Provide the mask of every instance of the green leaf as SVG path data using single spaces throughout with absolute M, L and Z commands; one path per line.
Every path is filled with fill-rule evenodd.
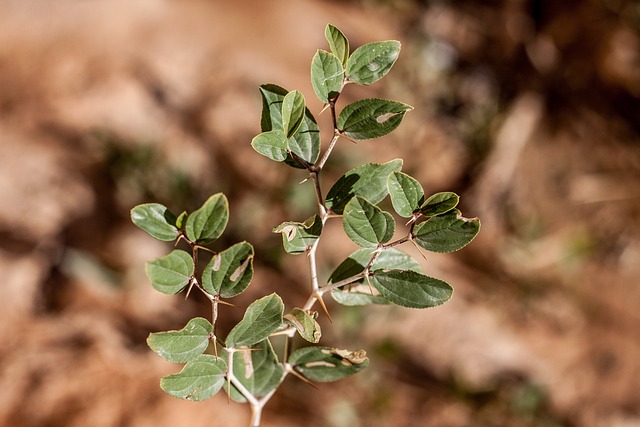
M 188 214 L 186 211 L 184 211 L 177 217 L 176 222 L 176 226 L 178 229 L 182 229 L 185 224 Z
M 220 237 L 227 225 L 229 217 L 229 212 L 228 201 L 226 197 L 223 193 L 217 193 L 209 198 L 200 208 L 188 216 L 185 227 L 185 231 L 188 238 L 193 242 L 204 244 L 211 243 Z
M 190 320 L 184 328 L 180 330 L 152 333 L 148 336 L 147 341 L 148 346 L 157 354 L 167 360 L 176 363 L 184 363 L 194 359 L 198 356 L 205 352 L 208 347 L 213 327 L 209 321 L 201 317 L 197 317 Z
M 376 270 L 371 278 L 371 284 L 388 300 L 393 303 L 404 307 L 415 308 L 425 308 L 437 306 L 442 304 L 451 298 L 453 291 L 450 285 L 441 280 L 426 276 L 416 272 L 407 270 Z
M 343 215 L 343 223 L 344 229 L 348 237 L 355 243 L 363 247 L 374 248 L 379 244 L 388 242 L 391 238 L 395 230 L 395 222 L 391 214 L 382 210 L 365 199 L 356 195 L 345 207 Z
M 297 132 L 301 125 L 304 118 L 306 103 L 303 94 L 296 90 L 293 90 L 284 97 L 282 104 L 282 126 L 287 139 L 292 137 Z
M 324 382 L 335 381 L 354 374 L 367 367 L 369 361 L 364 350 L 351 351 L 331 348 L 327 347 L 306 347 L 298 350 L 291 354 L 289 358 L 289 363 L 293 365 L 295 370 L 308 379 L 312 381 Z
M 176 216 L 167 208 L 161 204 L 155 203 L 137 205 L 130 212 L 132 222 L 140 228 L 156 239 L 164 241 L 174 241 L 178 236 L 179 232 L 176 226 Z
M 401 170 L 403 162 L 401 159 L 395 159 L 383 164 L 368 164 L 362 165 L 351 170 L 341 177 L 337 181 L 328 192 L 325 203 L 326 207 L 336 214 L 342 214 L 345 206 L 356 195 L 364 198 L 374 204 L 378 203 L 384 199 L 388 193 L 387 185 L 386 185 L 388 177 L 391 173 Z
M 287 159 L 288 153 L 287 151 L 288 147 L 288 142 L 287 137 L 282 130 L 274 130 L 272 131 L 264 132 L 254 137 L 251 142 L 251 145 L 258 153 L 263 155 L 274 161 L 281 162 Z
M 292 311 L 284 316 L 284 321 L 296 329 L 299 333 L 301 337 L 310 342 L 314 343 L 318 343 L 321 337 L 321 330 L 320 326 L 313 316 L 303 310 L 295 307 Z
M 320 137 L 319 128 L 311 112 L 306 107 L 304 117 L 298 131 L 288 141 L 289 150 L 308 163 L 313 164 L 317 161 L 320 151 Z M 288 93 L 286 89 L 273 84 L 261 85 L 260 89 L 263 105 L 261 120 L 261 128 L 262 132 L 268 132 L 274 130 L 283 130 L 282 125 L 282 105 L 284 98 Z M 305 168 L 290 156 L 285 161 L 288 165 L 299 168 Z
M 424 192 L 419 182 L 408 175 L 401 172 L 394 172 L 388 177 L 387 185 L 394 210 L 401 216 L 407 218 L 411 217 L 414 211 L 418 209 L 424 200 Z
M 330 100 L 335 98 L 340 93 L 342 89 L 344 77 L 344 70 L 340 59 L 333 54 L 322 50 L 318 50 L 312 59 L 311 68 L 311 80 L 314 91 L 319 99 L 324 103 L 329 103 Z
M 273 293 L 271 295 L 264 297 L 253 302 L 247 309 L 242 320 L 231 330 L 226 339 L 226 346 L 230 348 L 235 348 L 243 346 L 250 346 L 265 339 L 283 324 L 284 305 L 281 298 L 277 294 Z
M 337 126 L 342 133 L 349 138 L 355 140 L 366 140 L 381 137 L 388 134 L 394 130 L 399 126 L 407 111 L 413 110 L 413 107 L 399 102 L 376 98 L 358 100 L 345 106 L 338 117 Z
M 304 223 L 292 222 L 285 222 L 274 228 L 273 233 L 282 233 L 283 246 L 286 252 L 292 254 L 300 254 L 306 252 L 315 242 L 320 237 L 323 227 L 322 221 L 318 215 L 316 215 L 306 220 Z
M 227 370 L 226 362 L 221 358 L 217 358 L 212 355 L 200 355 L 195 359 L 186 364 L 180 373 L 167 376 L 161 379 L 160 387 L 167 393 L 178 398 L 194 401 L 202 401 L 211 397 L 221 389 L 225 381 L 225 374 Z
M 373 256 L 371 249 L 363 248 L 354 252 L 346 259 L 334 270 L 329 279 L 329 283 L 335 283 L 349 278 L 363 272 L 367 264 L 369 263 Z M 372 271 L 379 269 L 395 269 L 410 270 L 420 272 L 421 268 L 419 263 L 409 255 L 395 248 L 389 248 L 380 253 L 371 267 Z M 361 280 L 356 283 L 363 283 Z
M 444 214 L 456 207 L 459 201 L 459 197 L 457 194 L 450 192 L 440 192 L 431 196 L 421 205 L 419 210 L 422 215 L 429 217 Z
M 146 273 L 152 283 L 153 288 L 162 293 L 173 295 L 179 292 L 188 284 L 194 272 L 194 263 L 191 255 L 184 251 L 180 250 L 174 250 L 165 256 L 152 260 L 146 264 Z
M 254 271 L 253 267 L 254 249 L 252 245 L 246 242 L 240 242 L 221 252 L 215 255 L 205 267 L 202 276 L 202 285 L 205 291 L 213 295 L 219 295 L 224 298 L 231 298 L 243 292 L 248 286 L 253 276 Z
M 248 351 L 238 351 L 233 354 L 233 371 L 234 375 L 254 397 L 260 398 L 265 396 L 278 387 L 284 376 L 284 366 L 280 364 L 269 340 L 266 339 L 253 345 L 254 350 Z M 232 383 L 231 388 L 230 395 L 233 400 L 239 402 L 246 402 L 246 399 Z
M 349 80 L 355 83 L 366 85 L 372 84 L 386 75 L 394 64 L 400 54 L 401 44 L 399 41 L 392 40 L 366 44 L 359 47 L 351 54 L 346 64 L 346 75 Z
M 336 27 L 328 23 L 325 29 L 325 37 L 329 45 L 331 51 L 341 62 L 343 66 L 346 66 L 347 61 L 349 57 L 349 42 L 346 36 Z
M 417 225 L 414 229 L 413 233 L 415 242 L 422 247 L 433 252 L 445 253 L 459 250 L 471 242 L 479 232 L 480 228 L 480 220 L 476 218 L 469 219 L 462 217 L 459 210 L 455 209 L 443 215 L 433 217 L 428 220 Z
M 361 306 L 373 304 L 383 305 L 391 303 L 379 294 L 373 294 L 369 291 L 364 289 L 360 290 L 355 289 L 346 291 L 336 290 L 331 291 L 332 298 L 338 303 L 345 306 Z

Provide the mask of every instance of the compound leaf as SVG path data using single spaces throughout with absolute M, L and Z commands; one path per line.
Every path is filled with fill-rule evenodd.
M 306 378 L 312 381 L 324 382 L 335 381 L 354 374 L 367 367 L 369 361 L 364 350 L 351 351 L 325 347 L 306 347 L 295 351 L 289 358 L 289 363 L 293 366 L 295 370 Z
M 388 300 L 393 303 L 404 307 L 415 308 L 425 308 L 437 306 L 442 304 L 451 298 L 453 291 L 450 285 L 443 281 L 438 279 L 423 275 L 414 271 L 404 270 L 376 270 L 371 278 L 371 284 Z
M 422 247 L 430 251 L 442 253 L 457 251 L 471 242 L 479 232 L 480 228 L 480 220 L 476 218 L 469 219 L 462 217 L 459 210 L 455 209 L 442 215 L 432 217 L 428 220 L 417 225 L 414 229 L 413 233 L 415 242 Z
M 314 343 L 318 343 L 321 337 L 321 330 L 320 326 L 313 316 L 307 312 L 299 308 L 294 308 L 292 311 L 284 315 L 284 321 L 297 330 L 301 337 L 310 342 Z
M 346 36 L 336 27 L 331 24 L 327 24 L 325 28 L 325 37 L 329 45 L 331 51 L 341 62 L 343 66 L 346 66 L 347 61 L 349 57 L 349 42 Z
M 211 243 L 220 237 L 227 225 L 229 217 L 229 209 L 227 197 L 222 193 L 218 193 L 208 198 L 200 208 L 189 215 L 186 220 L 185 231 L 188 238 L 193 242 L 205 244 Z
M 390 40 L 365 44 L 357 48 L 348 59 L 346 65 L 346 77 L 352 82 L 364 85 L 372 84 L 386 75 L 394 64 L 400 54 L 401 45 L 400 41 Z
M 381 137 L 388 134 L 394 130 L 399 126 L 407 111 L 413 110 L 413 107 L 400 102 L 376 98 L 369 98 L 356 101 L 344 107 L 338 118 L 337 125 L 340 131 L 349 138 L 355 140 L 366 140 Z
M 236 348 L 242 346 L 250 346 L 265 339 L 283 324 L 284 305 L 281 298 L 277 294 L 273 293 L 272 294 L 259 299 L 250 304 L 246 311 L 242 320 L 231 330 L 226 339 L 226 346 L 230 348 Z
M 387 185 L 386 185 L 388 177 L 391 173 L 401 170 L 403 162 L 401 159 L 395 159 L 383 164 L 368 164 L 362 165 L 351 170 L 338 179 L 338 181 L 332 186 L 327 195 L 325 205 L 329 209 L 334 213 L 338 214 L 342 214 L 345 206 L 354 196 L 361 196 L 375 205 L 384 199 L 388 193 Z
M 149 261 L 146 265 L 146 273 L 152 283 L 153 288 L 162 293 L 173 295 L 180 292 L 188 283 L 194 272 L 194 263 L 191 255 L 184 251 L 180 250 L 174 250 L 165 256 Z
M 148 336 L 147 341 L 148 346 L 157 354 L 167 360 L 176 363 L 184 363 L 194 359 L 205 351 L 209 344 L 210 335 L 213 331 L 213 327 L 209 321 L 201 317 L 197 317 L 190 320 L 184 328 L 180 330 L 152 333 Z
M 140 204 L 133 208 L 130 213 L 132 222 L 140 228 L 156 239 L 164 241 L 173 241 L 178 237 L 179 231 L 176 225 L 176 216 L 167 208 L 161 204 L 157 203 Z
M 225 374 L 227 370 L 227 365 L 223 358 L 217 358 L 212 355 L 200 355 L 195 359 L 186 364 L 180 373 L 167 376 L 161 379 L 160 387 L 167 393 L 178 398 L 194 401 L 202 401 L 211 397 L 221 389 L 225 381 Z
M 282 127 L 287 139 L 292 137 L 297 132 L 301 125 L 304 117 L 306 106 L 305 98 L 302 93 L 296 90 L 293 90 L 286 95 L 283 99 L 282 106 Z
M 394 210 L 401 216 L 407 218 L 411 217 L 414 211 L 418 209 L 424 200 L 424 192 L 419 182 L 407 174 L 400 172 L 394 172 L 388 176 L 387 185 Z
M 459 201 L 459 196 L 452 192 L 440 192 L 431 196 L 421 205 L 419 210 L 422 215 L 429 217 L 444 214 L 456 207 Z
M 287 159 L 288 155 L 287 148 L 288 150 L 288 138 L 282 130 L 275 130 L 261 133 L 253 138 L 250 145 L 260 154 L 274 161 L 281 162 Z
M 254 270 L 253 267 L 254 249 L 252 245 L 246 242 L 240 242 L 221 252 L 215 255 L 205 267 L 202 276 L 202 285 L 205 291 L 213 295 L 219 295 L 224 298 L 231 298 L 243 292 L 248 286 L 253 277 Z
M 365 199 L 356 195 L 345 207 L 343 214 L 343 223 L 344 229 L 348 237 L 355 243 L 361 246 L 369 248 L 375 248 L 381 243 L 385 243 L 391 239 L 395 230 L 395 222 L 391 214 L 382 210 Z
M 304 223 L 292 222 L 285 222 L 274 228 L 273 233 L 282 233 L 283 246 L 286 252 L 292 254 L 300 254 L 306 252 L 315 242 L 320 237 L 323 227 L 322 221 L 318 215 L 316 215 L 306 220 Z
M 314 91 L 322 103 L 327 103 L 341 92 L 344 78 L 344 70 L 340 59 L 333 54 L 322 50 L 318 50 L 312 59 L 311 68 L 311 80 Z

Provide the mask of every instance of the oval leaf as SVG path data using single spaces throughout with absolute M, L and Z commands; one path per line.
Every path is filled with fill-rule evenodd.
M 326 208 L 337 214 L 342 214 L 345 206 L 354 196 L 360 196 L 375 204 L 379 203 L 388 195 L 387 180 L 390 174 L 401 170 L 403 162 L 401 159 L 395 159 L 383 164 L 367 164 L 354 168 L 338 179 L 328 192 L 325 203 Z
M 185 227 L 185 231 L 188 238 L 193 242 L 207 244 L 212 242 L 219 238 L 224 231 L 227 225 L 229 217 L 229 212 L 228 201 L 225 195 L 221 193 L 217 193 L 209 198 L 200 208 L 188 216 Z
M 351 351 L 331 348 L 327 347 L 306 347 L 298 350 L 291 354 L 289 358 L 289 362 L 294 368 L 298 372 L 306 378 L 312 381 L 324 382 L 335 381 L 356 373 L 368 366 L 369 361 L 364 350 Z
M 238 351 L 233 354 L 233 371 L 234 375 L 252 395 L 258 398 L 264 397 L 276 388 L 282 380 L 284 375 L 284 366 L 280 364 L 269 340 L 265 340 L 253 345 L 253 349 L 249 351 Z M 239 402 L 246 402 L 246 399 L 232 383 L 231 388 L 230 395 L 233 400 Z
M 373 304 L 383 305 L 391 303 L 379 294 L 373 294 L 369 291 L 363 289 L 362 291 L 356 290 L 347 290 L 349 291 L 335 290 L 331 291 L 332 298 L 338 303 L 345 306 L 361 306 Z
M 324 103 L 329 103 L 330 100 L 333 99 L 341 92 L 344 78 L 344 70 L 340 59 L 333 54 L 322 50 L 318 50 L 312 59 L 311 68 L 311 80 L 314 91 L 319 99 Z
M 313 316 L 303 310 L 295 307 L 292 311 L 284 316 L 284 321 L 298 331 L 301 337 L 310 342 L 314 343 L 318 343 L 321 337 L 321 330 L 320 326 Z
M 361 246 L 371 248 L 375 248 L 381 243 L 385 243 L 391 239 L 395 230 L 395 222 L 393 218 L 389 213 L 382 210 L 361 197 L 355 196 L 346 206 L 343 213 L 343 223 L 344 229 L 349 238 L 355 243 Z
M 169 254 L 151 261 L 146 264 L 146 273 L 152 283 L 153 288 L 160 292 L 167 294 L 175 294 L 181 291 L 188 283 L 194 272 L 194 263 L 191 255 L 184 251 L 180 250 L 174 250 Z
M 355 140 L 366 140 L 381 137 L 388 134 L 397 128 L 400 124 L 406 112 L 414 108 L 404 103 L 382 99 L 372 98 L 370 99 L 363 99 L 347 105 L 341 112 L 338 118 L 337 126 L 342 133 L 349 138 Z
M 282 130 L 273 130 L 275 131 L 264 132 L 256 136 L 252 139 L 251 144 L 254 150 L 274 161 L 281 162 L 285 160 L 288 155 L 287 151 L 288 147 L 287 137 Z
M 274 228 L 273 233 L 282 233 L 283 246 L 286 252 L 292 254 L 300 254 L 306 252 L 319 238 L 323 228 L 322 221 L 318 215 L 307 219 L 304 223 L 290 222 L 285 222 Z
M 297 132 L 287 142 L 289 150 L 305 161 L 309 164 L 313 164 L 317 161 L 320 151 L 320 139 L 319 128 L 316 121 L 307 107 L 305 111 L 304 117 Z M 267 132 L 275 130 L 283 131 L 282 124 L 282 106 L 284 98 L 288 93 L 287 90 L 279 86 L 272 84 L 260 85 L 260 90 L 263 106 L 261 120 L 261 128 L 262 132 Z M 285 161 L 288 165 L 299 168 L 305 167 L 288 155 Z
M 349 57 L 349 42 L 346 36 L 336 27 L 328 23 L 325 29 L 325 37 L 329 45 L 331 51 L 341 62 L 343 66 L 346 66 L 347 61 Z
M 283 324 L 284 305 L 281 299 L 276 293 L 270 295 L 254 301 L 247 309 L 242 320 L 231 330 L 226 339 L 226 346 L 230 348 L 236 348 L 242 346 L 250 346 L 265 339 Z
M 355 83 L 366 85 L 372 84 L 386 75 L 394 64 L 400 54 L 401 44 L 399 41 L 391 40 L 366 44 L 359 47 L 351 54 L 346 64 L 346 75 L 349 80 Z
M 407 218 L 411 217 L 414 211 L 418 209 L 424 200 L 424 192 L 419 182 L 410 176 L 401 172 L 394 172 L 388 177 L 387 185 L 394 210 L 401 216 Z
M 164 241 L 173 241 L 178 237 L 179 233 L 178 227 L 176 227 L 176 217 L 169 209 L 162 205 L 157 203 L 150 203 L 136 206 L 130 212 L 132 222 L 140 228 L 156 239 Z
M 282 126 L 287 139 L 292 137 L 298 130 L 301 125 L 305 113 L 306 103 L 303 94 L 296 90 L 293 90 L 284 97 L 282 104 Z
M 440 192 L 429 197 L 420 207 L 420 213 L 424 216 L 429 217 L 444 214 L 456 207 L 459 201 L 459 196 L 452 192 Z
M 213 327 L 209 321 L 203 318 L 200 317 L 191 319 L 183 329 L 165 332 L 151 333 L 147 339 L 148 346 L 157 354 L 167 360 L 176 363 L 184 363 L 194 359 L 205 351 L 209 344 L 210 335 L 213 331 Z
M 194 401 L 202 401 L 211 397 L 221 389 L 225 381 L 225 374 L 227 370 L 226 362 L 221 358 L 217 358 L 212 355 L 200 355 L 194 360 L 186 364 L 180 373 L 167 376 L 161 379 L 160 387 L 167 393 L 178 398 Z
M 413 271 L 403 270 L 376 270 L 371 278 L 371 284 L 388 300 L 393 303 L 404 307 L 415 308 L 425 308 L 437 306 L 442 304 L 451 298 L 453 291 L 452 287 L 444 281 L 420 274 Z
M 219 295 L 224 298 L 231 298 L 243 292 L 248 286 L 253 277 L 254 270 L 253 266 L 254 250 L 252 245 L 246 242 L 240 242 L 221 252 L 215 255 L 205 267 L 202 276 L 202 285 L 205 291 L 213 295 Z
M 364 248 L 354 252 L 334 270 L 329 279 L 329 283 L 335 283 L 352 277 L 364 271 L 365 268 L 373 257 L 372 250 Z M 421 268 L 419 263 L 409 255 L 395 248 L 389 248 L 380 253 L 371 267 L 371 271 L 382 269 L 393 269 L 410 270 L 420 272 Z M 354 283 L 362 283 L 362 279 L 360 281 Z
M 414 229 L 413 233 L 415 242 L 422 247 L 430 251 L 442 253 L 457 251 L 471 242 L 479 232 L 480 228 L 480 220 L 477 218 L 469 219 L 462 217 L 459 210 L 455 209 L 443 215 L 433 217 L 428 220 L 417 225 Z

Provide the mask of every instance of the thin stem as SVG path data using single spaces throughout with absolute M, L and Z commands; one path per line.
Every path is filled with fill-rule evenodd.
M 323 154 L 323 155 L 320 160 L 315 166 L 318 171 L 318 172 L 323 168 L 335 146 L 337 142 L 341 135 L 337 129 L 334 129 L 334 135 L 329 145 Z

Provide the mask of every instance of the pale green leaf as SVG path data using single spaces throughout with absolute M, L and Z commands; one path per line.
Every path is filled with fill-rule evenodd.
M 194 401 L 202 401 L 211 397 L 221 389 L 225 381 L 225 375 L 227 368 L 226 362 L 221 358 L 217 358 L 212 355 L 200 355 L 195 359 L 186 364 L 180 373 L 167 376 L 161 379 L 160 387 L 167 393 L 178 398 Z
M 419 182 L 410 176 L 401 172 L 394 172 L 388 177 L 387 185 L 394 210 L 401 216 L 407 218 L 411 217 L 414 211 L 418 209 L 424 200 L 424 192 Z
M 337 125 L 340 131 L 349 138 L 355 140 L 365 140 L 372 139 L 384 136 L 396 129 L 400 124 L 406 113 L 414 108 L 401 102 L 375 98 L 369 98 L 356 101 L 344 107 L 338 118 Z
M 186 221 L 185 230 L 187 237 L 193 242 L 203 244 L 207 244 L 212 242 L 219 238 L 224 231 L 227 225 L 229 217 L 229 209 L 227 197 L 222 193 L 218 193 L 208 198 L 200 208 L 189 215 Z
M 322 221 L 318 215 L 316 215 L 306 220 L 304 223 L 292 222 L 285 222 L 274 228 L 273 233 L 282 233 L 283 246 L 286 252 L 292 254 L 300 254 L 306 252 L 315 242 L 320 236 L 323 228 Z
M 157 203 L 149 203 L 136 206 L 130 211 L 131 219 L 134 224 L 156 239 L 164 241 L 173 241 L 178 237 L 179 233 L 178 227 L 176 227 L 176 217 L 169 209 L 162 205 Z
M 305 99 L 302 93 L 296 90 L 293 90 L 284 97 L 282 104 L 282 127 L 287 139 L 292 137 L 297 132 L 301 125 L 305 115 L 306 103 Z
M 371 278 L 371 283 L 380 293 L 384 297 L 391 302 L 404 307 L 415 308 L 425 308 L 437 306 L 442 304 L 451 298 L 453 290 L 446 282 L 413 271 L 405 270 L 376 270 Z
M 253 345 L 251 350 L 234 352 L 233 357 L 233 372 L 235 376 L 253 396 L 260 398 L 265 396 L 278 387 L 284 377 L 284 366 L 280 364 L 269 340 L 266 339 Z M 246 402 L 246 399 L 232 383 L 231 388 L 230 395 L 233 400 L 239 402 Z
M 349 80 L 355 83 L 366 85 L 372 84 L 386 75 L 394 64 L 399 56 L 401 45 L 400 41 L 390 40 L 362 45 L 355 50 L 348 59 L 346 65 L 346 75 Z
M 261 133 L 252 139 L 251 144 L 255 151 L 274 161 L 281 162 L 287 159 L 288 153 L 288 138 L 282 130 L 275 130 Z
M 329 103 L 330 100 L 333 99 L 341 92 L 344 78 L 344 72 L 342 62 L 333 54 L 322 50 L 318 50 L 312 59 L 311 68 L 311 80 L 314 91 L 319 99 L 324 103 Z
M 419 210 L 421 214 L 427 217 L 441 215 L 450 211 L 457 206 L 460 197 L 456 194 L 451 192 L 440 192 L 428 197 L 421 206 Z
M 284 305 L 281 298 L 277 294 L 273 293 L 272 294 L 254 301 L 247 309 L 242 320 L 231 330 L 226 339 L 225 345 L 230 348 L 235 348 L 245 346 L 250 346 L 265 339 L 279 328 L 283 323 Z
M 303 310 L 295 307 L 292 311 L 284 315 L 284 321 L 297 330 L 301 337 L 310 342 L 314 343 L 318 343 L 321 337 L 321 328 L 314 316 Z
M 148 346 L 156 353 L 160 356 L 169 361 L 177 363 L 184 363 L 194 359 L 203 353 L 208 347 L 213 329 L 213 327 L 209 321 L 201 317 L 197 317 L 190 320 L 184 328 L 180 330 L 152 333 L 148 336 L 147 341 Z
M 167 294 L 175 294 L 181 291 L 188 283 L 194 272 L 194 263 L 191 255 L 184 251 L 180 250 L 175 250 L 167 255 L 150 261 L 146 265 L 146 271 L 147 275 L 151 281 L 153 288 L 160 292 Z
M 343 214 L 343 223 L 344 229 L 348 237 L 355 243 L 361 246 L 369 248 L 376 248 L 378 244 L 388 242 L 392 237 L 395 230 L 395 222 L 391 214 L 382 210 L 365 199 L 356 195 L 345 207 Z
M 430 251 L 442 253 L 457 251 L 471 242 L 479 232 L 480 228 L 480 222 L 478 218 L 469 219 L 462 217 L 459 210 L 455 209 L 442 215 L 432 217 L 428 220 L 417 225 L 414 229 L 413 233 L 415 242 L 422 247 Z
M 216 254 L 205 267 L 202 276 L 202 285 L 205 291 L 213 295 L 219 295 L 224 298 L 231 298 L 243 292 L 248 286 L 253 276 L 254 271 L 253 266 L 254 250 L 252 245 L 246 242 L 240 242 L 221 252 Z
M 325 28 L 325 37 L 329 45 L 331 51 L 341 62 L 343 66 L 346 66 L 347 61 L 349 57 L 349 42 L 346 36 L 336 27 L 331 24 L 327 24 Z
M 356 373 L 368 366 L 369 361 L 364 350 L 351 351 L 325 347 L 306 347 L 295 351 L 289 358 L 289 362 L 299 374 L 312 381 L 323 382 L 335 381 Z

